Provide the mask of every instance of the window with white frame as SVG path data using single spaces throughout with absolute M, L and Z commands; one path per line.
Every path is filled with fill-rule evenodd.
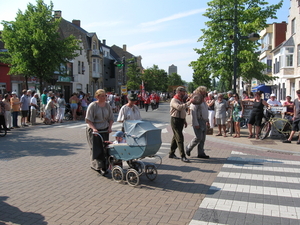
M 281 55 L 283 58 L 281 66 L 284 67 L 292 67 L 293 65 L 293 61 L 294 47 L 285 47 L 281 49 Z

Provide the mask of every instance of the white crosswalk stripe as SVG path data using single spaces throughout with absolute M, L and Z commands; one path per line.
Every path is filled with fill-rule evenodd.
M 251 157 L 243 153 L 232 152 L 235 156 L 229 157 L 217 177 L 217 181 L 213 182 L 206 196 L 200 205 L 198 210 L 189 225 L 198 225 L 205 224 L 209 225 L 216 224 L 231 224 L 227 222 L 228 215 L 236 216 L 234 224 L 247 224 L 245 221 L 246 216 L 252 215 L 262 222 L 253 224 L 273 224 L 277 223 L 286 224 L 293 223 L 298 224 L 300 219 L 300 163 L 297 161 Z M 219 222 L 212 221 L 214 217 Z M 281 222 L 282 218 L 287 221 Z M 222 215 L 222 217 L 215 216 Z M 267 222 L 264 223 L 265 218 Z

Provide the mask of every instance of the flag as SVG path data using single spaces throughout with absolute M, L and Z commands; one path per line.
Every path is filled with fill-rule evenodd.
M 144 85 L 144 83 L 142 80 L 142 98 L 145 99 L 147 98 Z

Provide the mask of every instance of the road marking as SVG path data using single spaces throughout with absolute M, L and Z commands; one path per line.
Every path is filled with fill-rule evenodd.
M 232 152 L 232 156 L 228 158 L 226 163 L 223 166 L 217 177 L 220 182 L 213 182 L 206 196 L 200 205 L 192 220 L 190 221 L 189 225 L 216 224 L 227 224 L 228 215 L 240 215 L 240 218 L 236 218 L 235 224 L 244 224 L 246 216 L 253 215 L 260 221 L 267 216 L 269 220 L 280 221 L 280 217 L 292 220 L 291 223 L 300 220 L 300 209 L 299 204 L 293 204 L 300 201 L 300 170 L 298 166 L 300 162 L 287 160 L 263 158 L 259 158 L 250 157 L 244 153 Z M 210 222 L 213 216 L 219 223 Z M 235 158 L 234 154 L 240 156 Z M 221 214 L 223 217 L 216 216 Z M 287 199 L 285 202 L 283 199 Z

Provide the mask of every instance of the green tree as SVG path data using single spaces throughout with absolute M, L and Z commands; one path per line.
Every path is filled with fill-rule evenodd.
M 55 71 L 60 71 L 61 64 L 65 64 L 70 60 L 77 56 L 74 50 L 79 50 L 79 42 L 73 35 L 65 38 L 61 38 L 58 32 L 60 19 L 55 19 L 53 15 L 53 5 L 51 1 L 49 7 L 41 0 L 37 0 L 35 5 L 29 3 L 24 13 L 20 10 L 17 12 L 16 21 L 1 21 L 4 27 L 1 38 L 4 43 L 10 57 L 10 62 L 11 66 L 9 74 L 14 75 L 22 75 L 26 78 L 32 76 L 39 78 L 40 82 L 40 91 L 42 91 L 43 85 L 43 81 L 48 81 L 52 78 Z
M 135 59 L 130 59 L 126 61 L 128 62 L 127 63 L 128 67 L 126 75 L 128 79 L 127 83 L 126 83 L 128 90 L 139 90 L 140 88 L 141 83 L 142 85 L 141 71 L 137 64 L 134 60 Z M 135 63 L 130 63 L 129 65 L 129 62 L 133 62 Z
M 156 65 L 153 65 L 153 67 L 147 68 L 144 72 L 142 76 L 142 80 L 144 81 L 145 85 L 145 89 L 150 92 L 153 91 L 163 91 L 163 92 L 167 91 L 168 83 L 168 76 L 165 70 L 161 69 Z
M 202 29 L 202 35 L 197 42 L 203 42 L 203 48 L 194 50 L 199 54 L 198 60 L 191 62 L 190 66 L 192 66 L 195 72 L 193 77 L 193 81 L 199 83 L 199 79 L 202 82 L 208 82 L 209 78 L 219 78 L 222 85 L 226 85 L 227 90 L 232 89 L 233 65 L 234 54 L 233 47 L 233 40 L 235 36 L 238 44 L 237 61 L 237 78 L 240 77 L 247 82 L 254 78 L 264 82 L 275 79 L 267 75 L 263 74 L 263 70 L 268 66 L 258 61 L 258 56 L 255 52 L 259 45 L 257 41 L 253 42 L 247 39 L 243 39 L 243 35 L 247 35 L 252 33 L 256 33 L 267 27 L 267 18 L 276 19 L 276 12 L 282 5 L 282 0 L 278 4 L 270 5 L 266 1 L 260 0 L 213 0 L 207 3 L 209 7 L 204 14 L 209 20 L 205 23 L 207 28 Z
M 173 74 L 168 75 L 168 85 L 171 86 L 183 85 L 184 83 L 184 82 L 181 78 L 181 76 L 176 73 L 171 73 Z

